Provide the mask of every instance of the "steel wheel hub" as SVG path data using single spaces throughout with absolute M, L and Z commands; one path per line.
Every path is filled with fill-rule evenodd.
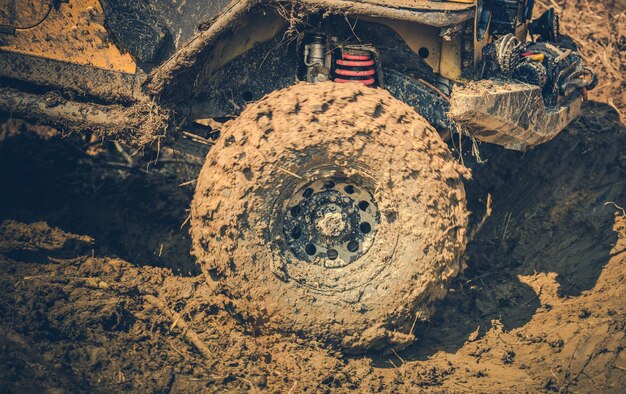
M 288 247 L 284 252 L 299 260 L 334 268 L 346 266 L 365 254 L 373 242 L 379 220 L 378 207 L 372 195 L 368 190 L 345 178 L 341 179 L 332 178 L 318 180 L 307 183 L 298 188 L 283 206 L 282 218 L 284 238 Z

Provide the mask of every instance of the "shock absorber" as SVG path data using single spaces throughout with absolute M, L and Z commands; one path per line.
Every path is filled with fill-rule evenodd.
M 336 60 L 335 75 L 334 82 L 338 83 L 359 82 L 367 86 L 373 86 L 376 82 L 376 76 L 375 61 L 370 52 L 354 50 L 344 51 L 341 59 Z

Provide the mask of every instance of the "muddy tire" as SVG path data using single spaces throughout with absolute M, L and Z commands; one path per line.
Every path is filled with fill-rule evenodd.
M 300 84 L 275 92 L 250 105 L 224 131 L 217 144 L 210 152 L 199 177 L 191 213 L 191 230 L 193 250 L 211 285 L 227 296 L 235 310 L 254 327 L 264 332 L 288 332 L 337 346 L 349 352 L 409 344 L 413 339 L 412 327 L 416 320 L 428 319 L 433 301 L 445 295 L 446 283 L 461 270 L 460 258 L 466 246 L 467 213 L 462 178 L 469 173 L 452 158 L 446 145 L 421 116 L 383 90 L 367 88 L 354 84 Z

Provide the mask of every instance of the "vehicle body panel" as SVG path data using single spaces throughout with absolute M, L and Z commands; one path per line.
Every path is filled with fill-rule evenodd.
M 50 59 L 88 65 L 104 69 L 132 73 L 136 71 L 136 63 L 130 54 L 111 42 L 104 24 L 104 13 L 99 0 L 72 0 L 72 6 L 62 4 L 59 10 L 52 9 L 47 16 L 47 0 L 0 0 L 0 24 L 19 28 L 15 35 L 0 35 L 0 52 L 10 51 Z
M 515 1 L 493 0 L 501 7 L 517 6 L 513 20 L 497 21 L 502 25 L 510 22 L 510 34 L 478 34 L 480 27 L 489 31 L 492 9 L 485 11 L 484 4 L 473 0 L 439 1 L 417 0 L 234 0 L 186 0 L 23 0 L 0 0 L 0 88 L 6 88 L 10 99 L 0 100 L 0 110 L 63 126 L 65 114 L 75 130 L 89 124 L 76 121 L 79 112 L 91 108 L 94 114 L 116 113 L 118 105 L 129 106 L 128 124 L 118 128 L 138 132 L 136 119 L 157 112 L 162 133 L 177 139 L 183 129 L 202 119 L 237 116 L 248 102 L 257 100 L 271 92 L 307 79 L 305 54 L 307 35 L 321 34 L 326 41 L 325 80 L 332 79 L 338 54 L 351 46 L 375 55 L 378 86 L 393 92 L 395 97 L 409 104 L 436 127 L 448 131 L 460 127 L 477 138 L 513 149 L 525 150 L 552 138 L 577 115 L 586 84 L 581 80 L 572 81 L 553 78 L 552 88 L 574 87 L 572 96 L 551 90 L 561 101 L 548 101 L 540 83 L 522 84 L 490 57 L 488 49 L 506 35 L 515 35 L 525 49 L 532 0 Z M 531 122 L 521 122 L 513 116 L 518 104 L 533 117 Z M 574 47 L 575 60 L 561 62 L 578 73 L 582 72 L 580 56 Z M 510 81 L 489 93 L 489 83 L 471 83 L 499 79 Z M 31 106 L 38 95 L 52 94 L 50 104 Z M 103 130 L 106 116 L 91 116 L 96 128 Z M 553 46 L 549 51 L 552 65 L 560 49 Z M 530 104 L 519 100 L 528 93 L 534 98 Z M 476 86 L 487 87 L 486 94 L 476 94 Z M 515 95 L 506 90 L 508 85 L 516 87 Z M 509 53 L 521 60 L 519 52 Z

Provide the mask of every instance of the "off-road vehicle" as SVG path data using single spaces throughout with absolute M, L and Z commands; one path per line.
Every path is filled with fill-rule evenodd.
M 559 32 L 558 18 L 552 9 L 533 20 L 533 0 L 269 0 L 211 1 L 189 0 L 0 0 L 0 111 L 71 131 L 91 133 L 133 145 L 168 146 L 206 158 L 191 207 L 192 250 L 214 291 L 223 295 L 231 310 L 260 331 L 291 333 L 353 352 L 411 343 L 416 322 L 429 318 L 433 302 L 445 295 L 447 283 L 461 271 L 468 237 L 468 214 L 463 179 L 471 174 L 453 155 L 447 143 L 460 135 L 522 151 L 552 139 L 578 115 L 586 92 L 596 84 L 595 74 L 585 66 L 574 42 Z

